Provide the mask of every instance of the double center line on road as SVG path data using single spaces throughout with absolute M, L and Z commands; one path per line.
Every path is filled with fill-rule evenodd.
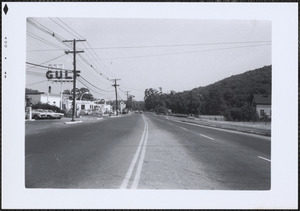
M 145 119 L 143 114 L 143 117 L 142 115 L 145 124 L 144 129 L 141 140 L 138 147 L 133 159 L 120 187 L 120 189 L 126 189 L 129 185 L 130 179 L 135 168 L 136 168 L 135 175 L 131 185 L 131 189 L 136 189 L 138 185 L 139 182 L 142 169 L 142 167 L 144 160 L 147 142 L 148 136 L 148 124 Z M 139 158 L 139 162 L 138 159 L 138 157 Z M 137 160 L 138 161 L 138 165 L 137 162 Z

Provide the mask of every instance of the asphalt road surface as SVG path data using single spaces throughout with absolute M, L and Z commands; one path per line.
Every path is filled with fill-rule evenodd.
M 158 116 L 152 113 L 144 113 L 118 116 L 90 121 L 70 125 L 64 124 L 62 120 L 26 122 L 25 153 L 25 182 L 27 188 L 86 188 L 109 189 L 171 189 L 218 190 L 269 190 L 271 186 L 271 144 L 270 137 L 261 136 L 207 127 L 193 124 L 174 121 L 165 116 Z

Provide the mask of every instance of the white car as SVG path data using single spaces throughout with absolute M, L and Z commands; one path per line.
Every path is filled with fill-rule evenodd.
M 46 118 L 51 119 L 60 119 L 65 115 L 62 113 L 57 113 L 51 110 L 42 110 L 45 112 L 46 116 Z
M 43 119 L 47 118 L 46 114 L 43 110 L 39 109 L 33 109 L 32 112 L 32 118 L 35 119 Z

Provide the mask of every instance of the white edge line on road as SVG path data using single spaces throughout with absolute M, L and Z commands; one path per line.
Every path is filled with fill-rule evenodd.
M 216 140 L 208 136 L 202 134 L 198 134 L 201 136 L 207 138 L 211 140 Z
M 169 119 L 169 120 L 181 123 L 193 125 L 201 127 L 201 126 L 191 123 L 181 122 L 182 121 L 173 120 Z M 212 140 L 216 140 L 208 136 L 201 134 L 199 134 L 199 135 L 209 139 Z M 188 131 L 188 129 L 180 126 L 177 126 L 180 128 L 184 130 Z M 174 125 L 174 124 L 167 122 L 167 124 L 175 126 Z M 161 121 L 163 121 L 156 118 L 153 118 L 158 120 Z
M 270 162 L 272 161 L 268 159 L 260 156 L 257 156 L 259 158 Z
M 141 155 L 139 161 L 135 176 L 132 184 L 131 189 L 136 189 L 138 185 L 140 178 L 141 173 L 144 160 L 147 143 L 148 135 L 148 125 L 146 122 L 147 127 L 146 130 L 146 134 L 144 142 L 142 149 Z
M 271 137 L 269 137 L 257 134 L 253 134 L 244 132 L 231 130 L 222 128 L 212 127 L 204 125 L 201 125 L 194 123 L 185 122 L 177 120 L 171 119 L 169 118 L 170 121 L 178 122 L 179 123 L 191 125 L 199 127 L 210 128 L 208 129 L 213 129 L 226 132 L 231 133 L 246 135 L 251 136 L 259 137 L 266 140 L 270 141 L 271 139 Z
M 124 178 L 122 183 L 120 187 L 120 189 L 126 189 L 126 188 L 128 184 L 133 171 L 134 167 L 136 164 L 138 158 L 139 152 L 140 154 L 141 149 L 144 139 L 146 132 L 146 130 L 147 126 L 145 121 L 144 118 L 143 119 L 145 123 L 143 134 L 140 142 L 136 152 L 133 159 L 127 172 L 125 178 Z

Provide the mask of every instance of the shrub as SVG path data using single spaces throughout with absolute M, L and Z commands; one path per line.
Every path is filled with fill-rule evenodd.
M 44 103 L 40 103 L 39 101 L 39 103 L 32 105 L 32 109 L 44 109 L 51 110 L 55 112 L 62 113 L 66 113 L 58 107 L 57 106 Z

